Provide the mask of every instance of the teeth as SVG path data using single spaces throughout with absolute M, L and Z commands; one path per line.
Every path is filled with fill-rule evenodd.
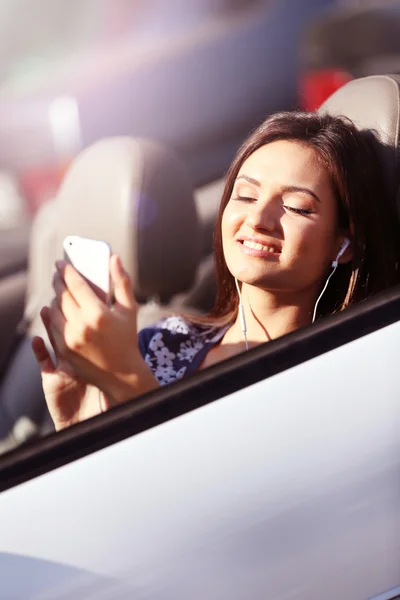
M 243 245 L 252 249 L 261 250 L 269 253 L 273 253 L 277 251 L 274 247 L 263 246 L 265 245 L 248 240 L 243 240 Z

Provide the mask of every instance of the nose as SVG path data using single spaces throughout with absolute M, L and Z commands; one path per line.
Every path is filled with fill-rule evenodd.
M 273 197 L 260 199 L 252 206 L 252 210 L 250 211 L 246 220 L 249 226 L 255 231 L 263 231 L 273 232 L 279 230 L 279 219 L 277 203 L 275 202 Z

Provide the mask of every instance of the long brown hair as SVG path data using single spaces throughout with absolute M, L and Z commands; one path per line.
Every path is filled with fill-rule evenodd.
M 398 255 L 394 230 L 396 218 L 388 196 L 370 132 L 360 132 L 349 119 L 316 113 L 282 112 L 268 117 L 247 139 L 240 148 L 227 174 L 216 226 L 214 241 L 214 254 L 216 271 L 217 293 L 215 306 L 203 322 L 218 324 L 229 323 L 236 318 L 239 300 L 235 287 L 234 278 L 227 267 L 223 253 L 221 223 L 224 210 L 231 197 L 234 184 L 239 171 L 245 160 L 260 147 L 277 140 L 290 140 L 299 142 L 313 148 L 329 172 L 338 207 L 339 228 L 350 229 L 352 236 L 353 258 L 350 263 L 340 266 L 331 281 L 319 307 L 319 316 L 341 311 L 354 303 L 365 299 L 398 282 Z

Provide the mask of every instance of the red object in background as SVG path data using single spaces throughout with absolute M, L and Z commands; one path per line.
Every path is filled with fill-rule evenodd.
M 50 166 L 39 166 L 20 173 L 18 179 L 21 191 L 26 200 L 30 214 L 34 215 L 40 206 L 44 203 L 54 198 L 57 193 L 63 178 L 69 166 L 70 162 L 63 163 L 65 164 Z
M 302 110 L 309 111 L 317 110 L 326 99 L 338 89 L 354 78 L 347 72 L 335 69 L 324 69 L 326 70 L 310 71 L 301 77 L 300 84 L 300 105 Z

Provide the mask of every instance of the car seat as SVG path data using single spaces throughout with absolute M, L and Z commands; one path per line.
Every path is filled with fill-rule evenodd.
M 399 148 L 400 138 L 400 75 L 377 75 L 354 80 L 341 87 L 329 98 L 324 102 L 318 111 L 336 115 L 342 115 L 352 120 L 359 130 L 367 130 L 373 134 L 377 151 L 389 193 L 393 200 L 398 216 L 400 216 L 400 152 Z
M 66 235 L 74 234 L 108 241 L 114 252 L 118 253 L 131 276 L 135 293 L 141 303 L 139 327 L 155 320 L 166 311 L 164 307 L 174 295 L 187 291 L 194 281 L 201 252 L 200 228 L 190 180 L 179 158 L 165 147 L 149 140 L 119 137 L 101 140 L 81 153 L 72 164 L 64 179 L 56 199 L 43 206 L 34 220 L 29 251 L 28 282 L 23 336 L 9 361 L 7 372 L 0 383 L 0 452 L 8 450 L 32 436 L 47 431 L 51 426 L 41 387 L 40 374 L 30 346 L 31 337 L 37 334 L 45 336 L 39 313 L 42 306 L 49 303 L 53 295 L 51 284 L 55 260 L 63 257 L 62 242 Z

